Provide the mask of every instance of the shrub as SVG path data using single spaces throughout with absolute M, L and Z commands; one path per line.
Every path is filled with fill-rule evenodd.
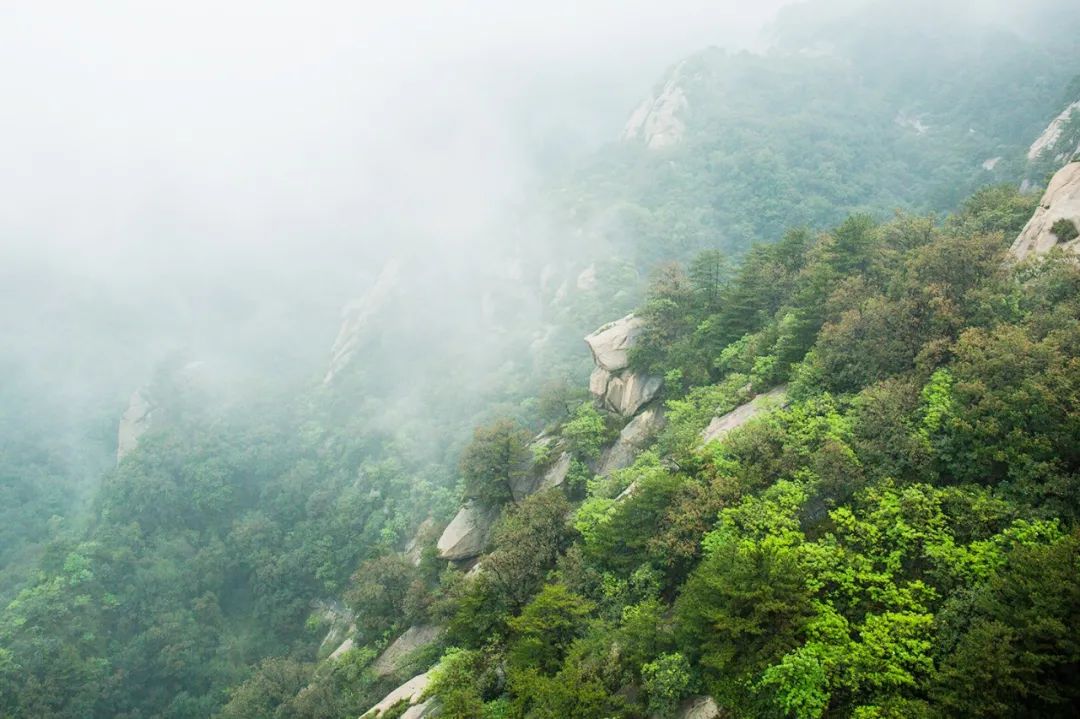
M 1057 238 L 1059 243 L 1066 243 L 1080 237 L 1080 233 L 1075 222 L 1065 218 L 1061 218 L 1054 223 L 1051 227 L 1051 231 Z
M 577 408 L 572 419 L 563 427 L 562 436 L 567 442 L 574 455 L 581 460 L 588 461 L 598 458 L 604 445 L 609 438 L 609 431 L 603 416 L 592 404 L 583 404 Z

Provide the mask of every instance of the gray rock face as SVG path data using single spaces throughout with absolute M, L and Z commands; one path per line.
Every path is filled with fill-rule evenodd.
M 391 258 L 382 269 L 373 285 L 362 297 L 346 306 L 342 314 L 342 323 L 332 348 L 328 369 L 324 379 L 324 384 L 330 384 L 336 375 L 350 363 L 363 341 L 363 331 L 370 319 L 386 302 L 399 285 L 400 266 L 397 260 Z
M 662 377 L 627 371 L 609 377 L 605 391 L 600 398 L 604 407 L 612 411 L 627 417 L 632 416 L 643 406 L 655 398 L 662 385 Z
M 625 416 L 631 416 L 656 396 L 662 384 L 662 378 L 628 370 L 629 351 L 640 332 L 643 322 L 632 314 L 606 325 L 584 338 L 593 356 L 596 368 L 590 377 L 590 391 L 599 403 L 607 409 Z
M 400 701 L 406 701 L 411 705 L 415 706 L 419 698 L 427 688 L 430 682 L 430 672 L 425 672 L 409 680 L 389 693 L 378 703 L 362 715 L 362 719 L 375 719 L 387 711 Z
M 604 456 L 598 473 L 604 477 L 614 471 L 630 466 L 639 454 L 660 431 L 666 422 L 663 407 L 654 406 L 642 412 L 629 422 L 622 430 L 616 441 Z
M 436 698 L 432 697 L 422 703 L 411 706 L 401 715 L 400 719 L 425 719 L 429 717 L 433 717 L 437 715 L 438 704 L 436 702 Z
M 576 283 L 577 289 L 581 291 L 589 291 L 595 289 L 597 282 L 597 274 L 595 264 L 586 268 L 577 276 Z
M 352 639 L 347 637 L 356 631 L 355 618 L 350 610 L 344 605 L 336 600 L 328 602 L 320 602 L 317 606 L 318 611 L 325 622 L 329 624 L 328 631 L 320 645 L 320 655 L 330 647 L 337 647 L 331 654 L 331 658 L 336 658 L 352 647 Z
M 349 651 L 355 646 L 354 640 L 352 638 L 348 638 L 337 647 L 329 656 L 329 660 L 336 660 Z
M 1062 243 L 1060 238 L 1052 230 L 1056 222 L 1064 220 L 1072 223 L 1075 228 L 1080 230 L 1080 162 L 1073 162 L 1064 166 L 1053 176 L 1034 214 L 1010 248 L 1010 255 L 1019 262 L 1031 256 L 1043 255 L 1057 245 L 1073 252 L 1080 252 L 1080 238 Z
M 410 654 L 437 641 L 443 630 L 441 626 L 435 625 L 414 625 L 407 630 L 385 649 L 373 663 L 372 668 L 375 674 L 380 677 L 392 674 L 402 668 L 404 662 Z
M 511 492 L 515 501 L 519 502 L 534 493 L 554 487 L 560 486 L 564 481 L 569 470 L 571 458 L 567 452 L 563 451 L 559 455 L 555 462 L 542 472 L 535 468 L 511 483 Z M 555 446 L 555 438 L 542 434 L 533 440 L 529 448 L 545 447 L 548 452 L 559 451 L 560 447 Z
M 1067 106 L 1061 113 L 1052 120 L 1042 133 L 1031 145 L 1027 154 L 1027 160 L 1033 161 L 1048 153 L 1055 153 L 1054 158 L 1061 161 L 1067 160 L 1071 152 L 1080 151 L 1080 146 L 1073 147 L 1071 143 L 1065 147 L 1060 147 L 1063 135 L 1074 113 L 1080 111 L 1080 100 Z
M 697 696 L 685 700 L 674 715 L 675 719 L 717 719 L 720 715 L 720 710 L 716 703 L 711 697 L 705 696 Z
M 405 555 L 412 562 L 414 566 L 419 566 L 422 558 L 422 553 L 425 546 L 433 537 L 436 526 L 434 520 L 429 517 L 422 522 L 408 543 L 405 548 Z
M 681 116 L 685 113 L 688 105 L 685 93 L 681 87 L 683 64 L 679 64 L 671 73 L 661 90 L 648 98 L 634 111 L 623 130 L 622 139 L 626 141 L 642 141 L 649 149 L 657 150 L 679 144 L 685 132 L 685 124 Z
M 609 372 L 617 372 L 627 367 L 629 363 L 628 351 L 632 346 L 644 324 L 642 320 L 631 314 L 618 320 L 608 323 L 586 337 L 585 341 L 589 347 L 596 365 L 600 368 Z
M 139 438 L 151 428 L 156 406 L 148 399 L 143 390 L 137 390 L 132 395 L 127 408 L 122 416 L 118 427 L 117 448 L 117 463 L 137 447 Z
M 446 528 L 436 544 L 439 559 L 459 561 L 469 559 L 481 554 L 485 547 L 492 527 L 497 517 L 497 512 L 481 507 L 472 502 L 461 509 Z
M 714 417 L 706 429 L 701 432 L 702 445 L 718 440 L 734 429 L 741 426 L 757 415 L 768 410 L 786 406 L 787 397 L 786 393 L 787 385 L 781 385 L 765 393 L 758 395 L 750 401 L 719 417 Z
M 556 487 L 561 486 L 565 480 L 570 468 L 572 456 L 567 452 L 563 452 L 551 467 L 547 469 L 540 478 L 540 480 L 534 491 L 540 491 Z
M 639 481 L 636 479 L 625 488 L 615 497 L 615 502 L 620 502 L 634 496 L 637 492 L 639 488 Z

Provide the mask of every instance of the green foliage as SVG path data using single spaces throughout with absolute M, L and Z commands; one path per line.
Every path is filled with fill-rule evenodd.
M 464 483 L 465 497 L 479 502 L 487 507 L 497 507 L 513 499 L 512 485 L 524 477 L 529 469 L 530 455 L 528 448 L 529 434 L 511 420 L 504 418 L 476 429 L 472 440 L 462 454 L 460 465 Z
M 417 606 L 423 603 L 421 598 L 414 596 L 424 592 L 424 584 L 418 568 L 406 557 L 394 554 L 367 560 L 360 565 L 353 577 L 352 585 L 345 596 L 355 615 L 358 635 L 362 642 L 378 639 L 382 633 L 420 618 L 414 613 Z
M 282 705 L 288 704 L 310 681 L 312 668 L 288 659 L 277 658 L 264 661 L 257 669 L 253 676 L 237 687 L 219 714 L 220 719 L 261 719 L 287 715 L 281 709 Z
M 572 417 L 563 427 L 561 433 L 576 458 L 583 461 L 591 461 L 598 458 L 604 445 L 611 438 L 611 433 L 607 425 L 605 418 L 592 403 L 583 403 L 575 410 Z
M 505 514 L 493 530 L 493 550 L 483 561 L 482 572 L 489 577 L 492 588 L 502 596 L 513 612 L 519 610 L 538 589 L 546 574 L 554 565 L 557 558 L 569 543 L 570 535 L 567 520 L 571 508 L 563 493 L 556 488 L 531 495 Z
M 660 716 L 668 716 L 672 714 L 680 702 L 691 690 L 693 681 L 690 664 L 682 654 L 676 652 L 659 656 L 656 660 L 642 665 L 642 686 L 648 696 L 648 705 L 650 712 Z
M 512 641 L 509 652 L 510 664 L 517 667 L 532 667 L 549 674 L 556 671 L 571 643 L 583 633 L 587 618 L 592 608 L 588 601 L 575 595 L 560 584 L 545 585 L 520 615 L 511 620 Z
M 427 693 L 438 697 L 440 704 L 440 715 L 452 719 L 474 719 L 484 712 L 479 683 L 483 657 L 480 652 L 451 648 L 444 654 L 437 667 L 432 671 L 431 682 Z
M 619 572 L 628 572 L 653 558 L 649 554 L 649 542 L 682 481 L 679 477 L 671 475 L 660 463 L 656 455 L 645 453 L 624 475 L 629 481 L 625 495 L 617 501 L 596 496 L 583 504 L 576 518 L 575 525 L 583 535 L 585 552 L 601 565 Z
M 965 596 L 953 614 L 959 626 L 951 644 L 946 645 L 931 695 L 952 715 L 992 717 L 1019 716 L 1062 717 L 1073 715 L 1080 699 L 1077 680 L 1080 675 L 1080 644 L 1076 640 L 1075 621 L 1080 609 L 1080 538 L 1075 532 L 1052 543 L 1023 544 L 1008 553 L 1005 563 L 984 583 Z
M 1056 237 L 1059 243 L 1068 243 L 1080 236 L 1080 231 L 1074 221 L 1063 218 L 1056 221 L 1051 227 L 1051 231 Z

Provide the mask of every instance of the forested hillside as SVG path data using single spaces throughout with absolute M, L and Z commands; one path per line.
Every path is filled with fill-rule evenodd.
M 527 206 L 514 208 L 500 248 L 482 259 L 404 250 L 368 272 L 372 282 L 346 310 L 325 362 L 274 374 L 286 362 L 265 351 L 250 371 L 183 354 L 163 355 L 146 377 L 106 377 L 87 403 L 48 401 L 47 374 L 0 354 L 0 522 L 0 718 L 485 719 L 795 717 L 1075 717 L 1080 704 L 1080 423 L 1080 145 L 1076 8 L 1047 0 L 1057 24 L 1043 36 L 996 19 L 897 11 L 898 4 L 811 2 L 781 11 L 764 53 L 701 50 L 676 62 L 610 143 L 538 179 Z
M 668 716 L 687 696 L 703 691 L 734 716 L 1070 716 L 1075 709 L 1078 654 L 1070 628 L 1078 612 L 1075 439 L 1077 267 L 1071 258 L 1053 256 L 1035 266 L 1007 267 L 1003 253 L 1031 203 L 1007 190 L 979 193 L 944 224 L 906 215 L 883 225 L 855 215 L 824 236 L 797 232 L 755 252 L 731 279 L 717 284 L 673 266 L 657 277 L 642 313 L 645 323 L 633 360 L 652 371 L 664 371 L 668 425 L 631 467 L 586 481 L 585 499 L 565 523 L 549 520 L 559 490 L 536 494 L 515 506 L 495 529 L 492 551 L 441 619 L 451 646 L 430 682 L 446 716 Z M 707 444 L 701 438 L 711 419 L 784 382 L 787 396 L 770 411 Z M 582 441 L 583 410 L 561 430 L 576 459 L 587 461 L 597 447 Z M 521 557 L 521 527 L 531 525 L 530 551 Z

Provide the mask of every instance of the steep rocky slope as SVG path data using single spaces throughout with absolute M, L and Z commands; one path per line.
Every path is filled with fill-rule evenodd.
M 1080 249 L 1080 168 L 1080 162 L 1071 162 L 1055 173 L 1042 197 L 1034 214 L 1010 248 L 1011 255 L 1018 260 L 1045 254 L 1055 247 L 1059 247 L 1067 251 L 1076 252 Z

